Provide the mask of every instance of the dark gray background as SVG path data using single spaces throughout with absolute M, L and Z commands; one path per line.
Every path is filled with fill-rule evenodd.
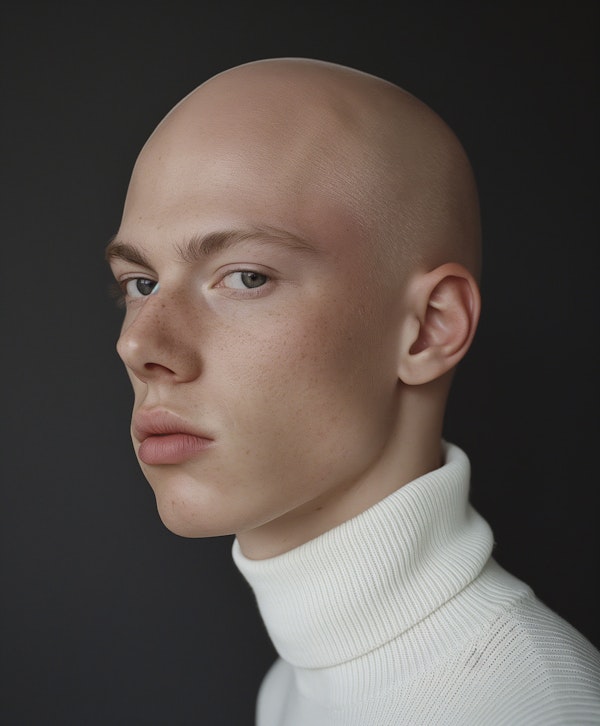
M 480 184 L 485 238 L 484 310 L 475 344 L 456 379 L 445 435 L 468 450 L 473 462 L 473 501 L 494 526 L 499 561 L 532 585 L 540 597 L 598 645 L 600 636 L 593 594 L 597 585 L 598 555 L 596 451 L 598 447 L 597 92 L 598 5 L 594 2 L 535 3 L 397 2 L 349 10 L 349 3 L 290 4 L 179 2 L 114 3 L 2 3 L 1 20 L 2 320 L 2 577 L 0 721 L 4 724 L 251 724 L 256 687 L 273 656 L 250 592 L 230 560 L 231 538 L 188 541 L 167 533 L 158 519 L 151 491 L 137 469 L 128 438 L 130 388 L 114 351 L 120 318 L 106 294 L 108 278 L 102 259 L 103 246 L 117 228 L 130 169 L 142 143 L 172 105 L 209 76 L 238 63 L 271 56 L 307 56 L 348 64 L 396 82 L 429 103 L 455 129 L 471 157 Z

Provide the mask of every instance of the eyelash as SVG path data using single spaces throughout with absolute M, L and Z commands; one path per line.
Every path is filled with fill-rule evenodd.
M 142 280 L 145 281 L 153 282 L 156 288 L 159 283 L 146 276 L 135 276 L 112 282 L 109 287 L 109 295 L 114 301 L 118 308 L 125 308 L 130 297 L 126 291 L 129 283 Z M 141 295 L 139 296 L 131 299 L 140 299 L 147 296 Z
M 216 286 L 235 291 L 240 291 L 244 297 L 252 297 L 260 295 L 263 288 L 272 282 L 272 277 L 266 273 L 244 268 L 227 271 Z M 126 307 L 128 300 L 128 296 L 126 290 L 128 283 L 137 280 L 148 280 L 152 279 L 142 276 L 136 276 L 123 279 L 119 281 L 113 281 L 109 286 L 109 297 L 114 300 L 117 307 L 122 309 Z M 257 275 L 265 278 L 265 283 L 254 288 L 245 288 L 245 292 L 238 288 L 227 288 L 223 281 L 235 274 L 246 274 Z M 142 295 L 139 299 L 146 297 Z
M 225 273 L 216 287 L 221 287 L 231 291 L 234 294 L 240 294 L 246 298 L 260 295 L 265 287 L 272 281 L 272 277 L 266 273 L 250 269 L 235 269 L 233 270 L 229 270 Z M 255 287 L 246 287 L 242 282 L 242 287 L 229 287 L 223 283 L 228 279 L 235 275 L 245 275 L 256 276 L 260 278 L 264 278 L 264 282 L 262 284 Z

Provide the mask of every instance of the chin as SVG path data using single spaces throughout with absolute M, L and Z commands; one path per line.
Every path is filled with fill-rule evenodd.
M 207 508 L 199 511 L 197 507 L 192 507 L 187 503 L 170 498 L 166 499 L 157 497 L 156 500 L 159 517 L 166 528 L 176 535 L 187 538 L 198 538 L 219 536 L 231 534 L 231 529 Z
M 196 491 L 193 496 L 185 496 L 187 492 L 167 490 L 160 492 L 155 491 L 156 503 L 159 516 L 166 528 L 176 535 L 187 538 L 197 538 L 223 536 L 233 534 L 236 530 L 233 520 L 231 507 L 224 502 L 219 502 L 217 497 L 212 496 L 200 497 Z
M 225 536 L 254 529 L 281 515 L 280 511 L 273 507 L 269 508 L 257 506 L 257 498 L 253 497 L 251 501 L 236 486 L 225 486 L 222 481 L 208 478 L 191 476 L 187 473 L 171 472 L 166 477 L 163 472 L 159 477 L 153 471 L 151 476 L 146 476 L 155 496 L 158 514 L 165 527 L 174 534 L 187 538 L 199 538 Z

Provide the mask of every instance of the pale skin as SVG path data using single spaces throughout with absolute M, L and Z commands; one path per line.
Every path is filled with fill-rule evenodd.
M 393 85 L 353 70 L 309 60 L 280 59 L 251 63 L 216 76 L 185 98 L 161 123 L 145 145 L 134 167 L 119 231 L 106 253 L 125 298 L 125 317 L 117 347 L 127 369 L 135 393 L 133 443 L 141 467 L 155 494 L 159 513 L 167 528 L 189 538 L 236 533 L 244 555 L 256 559 L 276 556 L 315 537 L 359 513 L 413 479 L 440 466 L 442 423 L 452 372 L 470 346 L 479 318 L 479 224 L 476 194 L 468 162 L 454 136 L 428 108 Z M 180 460 L 156 463 L 141 428 L 158 419 L 197 437 L 198 451 Z

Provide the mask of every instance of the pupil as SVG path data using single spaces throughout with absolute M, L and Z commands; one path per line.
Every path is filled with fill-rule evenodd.
M 266 280 L 266 276 L 259 273 L 253 272 L 242 272 L 241 277 L 243 284 L 248 288 L 255 288 L 265 284 Z
M 147 279 L 143 279 L 139 278 L 141 279 L 136 280 L 136 286 L 140 294 L 145 295 L 150 295 L 154 288 L 156 283 L 154 281 Z

